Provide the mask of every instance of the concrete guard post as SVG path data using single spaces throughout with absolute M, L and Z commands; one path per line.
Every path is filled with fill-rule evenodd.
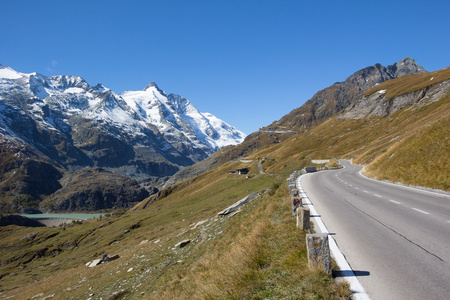
M 295 218 L 297 209 L 302 207 L 302 198 L 300 197 L 291 197 L 291 203 L 293 215 Z
M 296 189 L 296 187 L 295 183 L 292 183 L 288 185 L 289 189 L 289 194 L 292 194 L 292 191 Z
M 296 215 L 296 209 L 302 206 L 302 199 L 303 198 L 299 197 L 299 193 L 298 189 L 292 189 L 290 194 L 291 198 L 291 203 L 292 211 L 294 218 Z
M 310 211 L 308 208 L 300 207 L 296 209 L 297 219 L 297 228 L 299 228 L 302 230 L 306 230 L 304 231 L 310 230 Z
M 319 269 L 324 271 L 331 276 L 332 273 L 331 268 L 331 258 L 329 245 L 328 238 L 328 234 L 324 233 L 317 233 L 313 234 L 307 234 L 306 237 L 307 250 L 308 260 L 309 267 Z

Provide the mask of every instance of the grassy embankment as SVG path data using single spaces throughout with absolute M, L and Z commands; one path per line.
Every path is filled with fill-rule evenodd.
M 302 167 L 302 162 L 286 167 L 277 176 L 257 174 L 257 160 L 250 164 L 230 163 L 200 176 L 189 184 L 182 184 L 172 189 L 168 195 L 143 209 L 121 216 L 114 216 L 66 228 L 23 228 L 12 226 L 1 229 L 0 236 L 2 297 L 15 296 L 19 298 L 54 295 L 55 299 L 75 299 L 92 297 L 105 299 L 119 291 L 124 299 L 145 298 L 161 299 L 182 298 L 216 299 L 221 298 L 322 298 L 331 299 L 348 298 L 349 292 L 347 284 L 336 284 L 325 273 L 308 269 L 305 245 L 305 233 L 296 229 L 294 220 L 290 212 L 290 202 L 285 181 L 282 176 Z M 267 187 L 272 189 L 248 204 L 236 216 L 216 216 L 219 211 L 252 192 L 261 191 Z M 118 260 L 102 264 L 94 268 L 88 268 L 83 264 L 100 256 L 104 253 L 121 255 Z M 228 171 L 245 165 L 251 165 L 251 177 L 227 175 Z M 175 245 L 186 238 L 192 242 L 181 249 Z

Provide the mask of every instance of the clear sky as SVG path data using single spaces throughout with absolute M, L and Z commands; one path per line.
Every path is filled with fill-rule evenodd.
M 64 74 L 82 76 L 91 86 L 100 83 L 120 94 L 125 90 L 141 90 L 153 80 L 168 93 L 175 93 L 186 97 L 202 112 L 209 112 L 248 134 L 270 124 L 301 105 L 320 90 L 345 79 L 353 73 L 365 67 L 380 63 L 385 66 L 397 62 L 407 56 L 412 57 L 429 72 L 450 66 L 450 0 L 406 1 L 345 1 L 235 0 L 126 1 L 108 0 L 70 1 L 0 0 L 0 63 L 23 73 L 37 72 L 47 76 Z

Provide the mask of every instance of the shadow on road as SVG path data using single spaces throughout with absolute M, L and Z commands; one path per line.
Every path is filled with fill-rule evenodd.
M 342 270 L 338 271 L 333 271 L 333 276 L 334 278 L 343 277 L 349 277 L 356 276 L 354 277 L 370 276 L 370 272 L 369 271 L 349 270 Z

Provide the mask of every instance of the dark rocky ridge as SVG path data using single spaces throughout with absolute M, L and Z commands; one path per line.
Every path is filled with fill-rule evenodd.
M 0 216 L 0 227 L 3 226 L 15 225 L 19 226 L 32 227 L 44 227 L 46 226 L 37 220 L 32 219 L 28 218 L 18 215 L 6 215 L 4 216 Z
M 373 117 L 385 117 L 398 111 L 408 106 L 418 105 L 416 107 L 424 106 L 440 100 L 443 97 L 450 92 L 450 80 L 447 80 L 423 89 L 412 92 L 407 94 L 401 95 L 391 99 L 387 99 L 384 92 L 376 92 L 368 96 L 363 96 L 343 110 L 337 117 L 340 119 L 359 119 Z
M 296 131 L 316 125 L 331 116 L 342 110 L 359 98 L 367 91 L 371 89 L 376 85 L 391 79 L 397 78 L 409 74 L 423 73 L 426 72 L 422 67 L 418 65 L 414 59 L 406 57 L 399 62 L 385 67 L 380 64 L 368 67 L 354 73 L 343 82 L 338 82 L 329 87 L 318 92 L 302 106 L 294 110 L 269 126 L 264 129 L 281 130 L 292 130 Z
M 103 169 L 97 168 L 87 168 L 71 174 L 61 180 L 63 186 L 39 204 L 41 211 L 90 211 L 111 208 L 115 209 L 131 207 L 149 196 L 149 193 L 134 180 L 130 178 L 118 175 Z

